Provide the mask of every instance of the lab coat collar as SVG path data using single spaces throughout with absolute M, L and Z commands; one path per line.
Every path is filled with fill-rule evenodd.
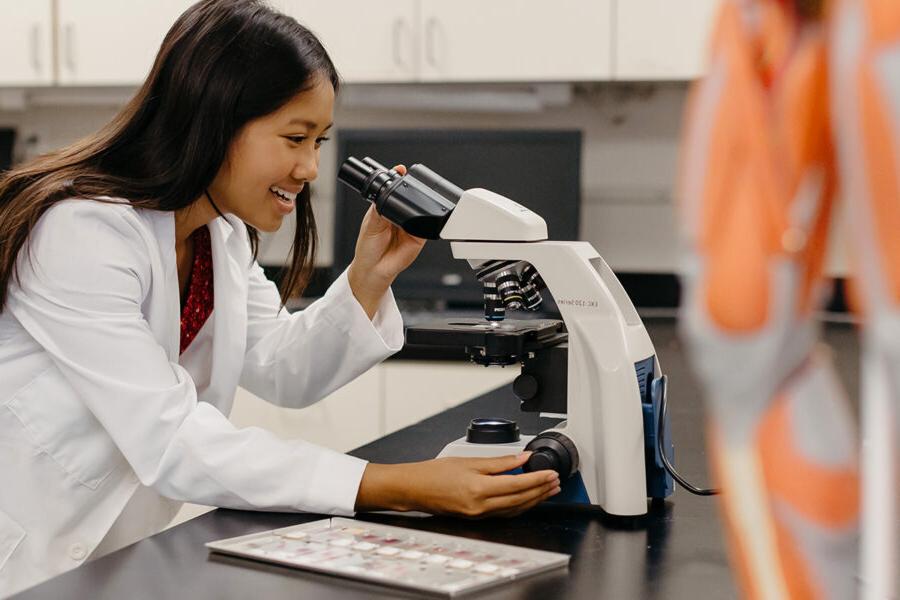
M 212 314 L 214 342 L 211 369 L 211 380 L 216 382 L 216 391 L 234 389 L 240 372 L 222 372 L 224 365 L 235 363 L 225 359 L 224 353 L 243 355 L 246 344 L 244 333 L 246 324 L 247 273 L 252 259 L 249 245 L 240 228 L 246 227 L 236 216 L 228 214 L 209 223 L 213 263 L 214 299 L 214 309 Z M 180 296 L 175 249 L 175 225 L 174 212 L 143 210 L 144 215 L 150 222 L 159 243 L 160 257 L 163 267 L 165 280 L 167 313 L 162 344 L 170 361 L 178 363 L 180 353 L 180 319 L 181 315 Z
M 216 218 L 210 225 L 213 265 L 214 309 L 211 317 L 213 321 L 213 347 L 211 367 L 210 392 L 223 400 L 229 400 L 239 381 L 241 370 L 233 368 L 235 364 L 242 364 L 246 345 L 248 277 L 250 265 L 252 259 L 249 244 L 237 228 L 246 226 L 241 221 L 232 215 Z

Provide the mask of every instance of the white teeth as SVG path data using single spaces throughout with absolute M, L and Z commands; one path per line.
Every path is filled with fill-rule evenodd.
M 291 193 L 276 186 L 273 186 L 268 189 L 283 199 L 289 202 L 295 202 L 297 195 L 297 193 Z

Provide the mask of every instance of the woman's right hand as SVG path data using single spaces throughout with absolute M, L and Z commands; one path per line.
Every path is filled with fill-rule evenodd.
M 522 513 L 559 492 L 560 486 L 558 473 L 547 470 L 514 475 L 504 474 L 525 464 L 530 453 L 489 458 L 445 457 L 422 462 L 391 465 L 368 464 L 359 489 L 356 506 L 357 511 L 374 510 L 416 510 L 436 514 L 461 516 L 471 518 L 495 516 L 514 516 Z

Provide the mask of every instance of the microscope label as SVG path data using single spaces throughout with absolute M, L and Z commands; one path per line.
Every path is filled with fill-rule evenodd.
M 599 307 L 599 303 L 597 300 L 585 299 L 557 299 L 557 304 L 560 305 L 572 306 L 588 308 L 595 308 Z

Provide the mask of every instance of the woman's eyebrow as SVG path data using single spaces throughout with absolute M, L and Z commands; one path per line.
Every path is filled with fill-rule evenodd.
M 314 129 L 317 127 L 317 123 L 310 121 L 298 118 L 294 118 L 289 121 L 287 125 L 293 125 L 298 124 L 304 126 L 309 129 Z M 323 132 L 329 130 L 333 126 L 333 122 L 326 126 L 323 130 Z

